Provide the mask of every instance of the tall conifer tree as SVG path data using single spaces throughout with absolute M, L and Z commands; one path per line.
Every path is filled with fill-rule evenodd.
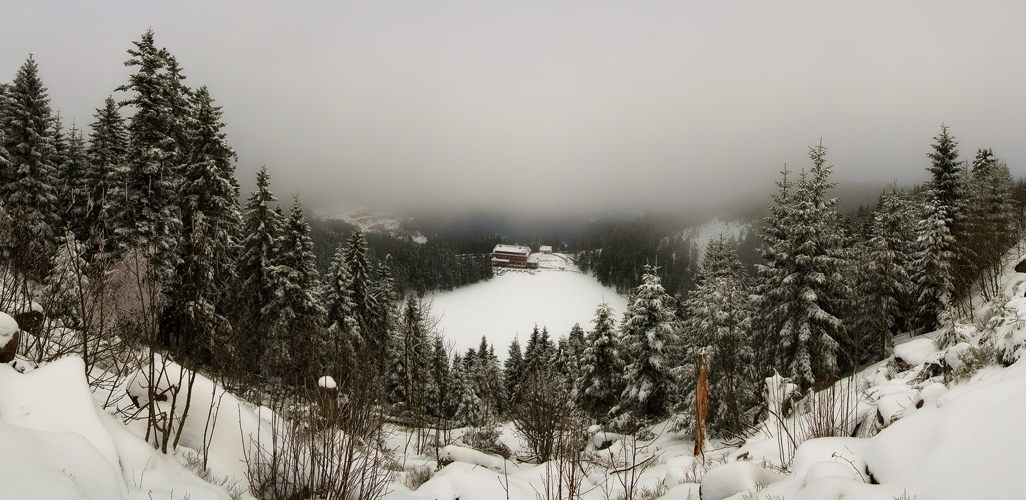
M 270 300 L 264 308 L 269 327 L 264 349 L 262 371 L 296 384 L 312 384 L 320 374 L 322 370 L 318 363 L 320 353 L 315 350 L 323 344 L 323 324 L 325 313 L 320 300 L 320 285 L 313 252 L 313 242 L 310 237 L 310 225 L 297 195 L 290 209 L 290 215 L 277 241 L 275 264 L 271 270 L 271 287 L 273 291 Z
M 89 238 L 88 245 L 92 252 L 98 252 L 103 258 L 112 255 L 116 248 L 111 241 L 118 232 L 116 224 L 124 221 L 119 219 L 119 214 L 124 214 L 124 198 L 116 195 L 119 191 L 123 193 L 126 170 L 126 162 L 128 140 L 127 133 L 116 103 L 112 97 L 107 97 L 102 108 L 97 108 L 94 117 L 96 121 L 91 124 L 92 131 L 87 152 L 89 169 L 87 177 L 90 190 L 89 207 L 86 217 L 86 225 L 89 229 Z M 126 233 L 128 228 L 121 228 L 120 233 Z
M 46 273 L 57 244 L 57 232 L 60 222 L 56 184 L 57 180 L 56 149 L 51 127 L 53 123 L 47 91 L 38 75 L 38 67 L 31 55 L 21 67 L 7 93 L 6 111 L 2 117 L 6 137 L 4 146 L 9 158 L 5 183 L 0 188 L 0 194 L 5 202 L 5 208 L 12 221 L 12 241 L 19 242 L 10 249 L 12 260 L 19 269 L 36 278 L 42 278 Z
M 616 404 L 623 390 L 622 379 L 624 364 L 620 351 L 620 341 L 617 333 L 613 309 L 604 302 L 597 307 L 593 322 L 595 326 L 588 334 L 585 341 L 585 348 L 581 360 L 581 374 L 575 386 L 576 392 L 574 398 L 578 405 L 594 419 L 601 422 L 607 419 L 610 411 Z
M 238 348 L 238 356 L 242 359 L 250 360 L 248 368 L 252 371 L 259 370 L 261 353 L 265 350 L 263 344 L 267 333 L 268 323 L 265 319 L 264 307 L 272 300 L 275 291 L 273 287 L 273 270 L 276 260 L 277 241 L 282 230 L 283 222 L 279 213 L 270 205 L 278 201 L 270 190 L 270 178 L 265 167 L 261 167 L 256 176 L 256 191 L 252 192 L 245 207 L 245 218 L 241 253 L 237 263 L 238 271 L 239 289 L 242 294 L 240 308 L 244 311 L 242 315 L 242 324 L 236 329 L 241 332 L 247 332 L 255 338 L 237 338 Z
M 177 285 L 175 271 L 180 262 L 180 241 L 182 233 L 182 224 L 178 193 L 181 183 L 182 142 L 179 137 L 184 127 L 181 118 L 180 73 L 171 74 L 168 70 L 169 56 L 166 50 L 156 48 L 153 30 L 148 30 L 129 52 L 131 57 L 124 65 L 137 68 L 127 83 L 117 90 L 132 92 L 132 96 L 119 104 L 132 106 L 135 110 L 128 128 L 130 137 L 127 158 L 127 176 L 125 186 L 123 224 L 118 238 L 124 249 L 134 249 L 146 255 L 156 280 L 166 292 L 173 292 Z
M 836 199 L 824 199 L 825 191 L 834 185 L 827 180 L 833 168 L 825 163 L 826 148 L 820 146 L 809 148 L 813 166 L 808 173 L 803 172 L 795 185 L 786 179 L 779 183 L 781 190 L 774 198 L 775 203 L 763 231 L 764 248 L 762 252 L 764 263 L 758 266 L 760 282 L 754 298 L 764 312 L 760 330 L 761 336 L 760 346 L 768 351 L 772 361 L 769 367 L 782 372 L 803 388 L 811 387 L 818 381 L 829 380 L 839 374 L 839 349 L 846 339 L 844 326 L 838 315 L 842 306 L 841 299 L 847 295 L 840 272 L 846 267 L 840 251 L 840 235 L 837 226 Z
M 622 325 L 622 342 L 626 366 L 624 374 L 625 387 L 616 412 L 630 415 L 643 421 L 666 416 L 674 404 L 677 393 L 677 384 L 671 373 L 672 350 L 677 342 L 677 327 L 675 315 L 672 309 L 673 300 L 664 290 L 655 269 L 646 264 L 644 275 L 629 304 Z

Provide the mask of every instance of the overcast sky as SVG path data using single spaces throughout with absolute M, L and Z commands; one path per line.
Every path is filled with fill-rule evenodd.
M 176 56 L 192 88 L 205 84 L 224 111 L 229 141 L 239 154 L 238 175 L 248 192 L 256 169 L 266 163 L 279 199 L 297 191 L 312 204 L 328 199 L 361 202 L 377 208 L 487 205 L 589 210 L 599 208 L 663 208 L 721 201 L 743 191 L 768 196 L 784 164 L 795 170 L 808 166 L 807 148 L 822 137 L 838 181 L 914 183 L 925 179 L 929 146 L 944 121 L 959 141 L 963 157 L 972 157 L 978 147 L 992 147 L 1017 177 L 1026 174 L 1026 1 L 692 2 L 511 1 L 327 1 L 323 2 L 75 1 L 9 1 L 0 20 L 0 81 L 10 81 L 29 53 L 34 54 L 53 103 L 66 120 L 88 125 L 106 96 L 127 80 L 126 51 L 151 26 L 158 42 Z

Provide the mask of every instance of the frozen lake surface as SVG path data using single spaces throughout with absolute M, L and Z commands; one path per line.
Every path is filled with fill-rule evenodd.
M 552 341 L 568 334 L 574 324 L 578 323 L 587 331 L 591 330 L 596 308 L 604 301 L 614 309 L 618 323 L 627 305 L 626 299 L 610 288 L 604 287 L 592 276 L 578 272 L 541 269 L 532 274 L 525 272 L 510 272 L 487 281 L 449 291 L 430 294 L 425 298 L 433 301 L 431 313 L 439 319 L 439 327 L 448 342 L 453 342 L 461 354 L 471 347 L 478 348 L 483 334 L 493 346 L 499 360 L 506 360 L 509 344 L 517 336 L 523 350 L 535 324 L 547 327 Z

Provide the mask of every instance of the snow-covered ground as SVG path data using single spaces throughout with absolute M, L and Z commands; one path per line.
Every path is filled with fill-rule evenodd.
M 469 448 L 462 428 L 424 455 L 415 454 L 405 428 L 392 426 L 384 441 L 392 469 L 399 470 L 388 487 L 387 500 L 448 500 L 566 498 L 567 473 L 580 485 L 574 498 L 604 500 L 626 497 L 652 499 L 746 499 L 950 500 L 970 498 L 1026 499 L 1021 472 L 1026 441 L 1021 422 L 1026 408 L 1026 304 L 1026 275 L 1006 273 L 1003 296 L 976 309 L 974 317 L 957 325 L 963 341 L 942 350 L 933 343 L 941 332 L 900 340 L 892 356 L 836 383 L 833 389 L 800 399 L 786 413 L 781 401 L 794 386 L 778 376 L 766 380 L 769 412 L 743 443 L 708 442 L 702 456 L 694 457 L 692 436 L 674 431 L 672 420 L 655 424 L 637 440 L 592 426 L 580 463 L 524 463 L 520 459 L 529 455 L 525 442 L 510 423 L 496 423 L 497 441 L 514 453 L 510 460 Z M 0 365 L 0 498 L 229 499 L 229 489 L 202 481 L 188 464 L 206 446 L 209 452 L 209 472 L 226 485 L 245 485 L 248 439 L 270 442 L 267 426 L 282 421 L 266 408 L 253 408 L 197 376 L 192 408 L 219 408 L 210 418 L 189 418 L 176 453 L 164 456 L 145 441 L 145 427 L 138 420 L 127 425 L 101 408 L 102 394 L 87 384 L 82 360 L 73 355 L 38 367 L 24 362 Z M 492 341 L 500 356 L 514 333 L 528 334 L 535 323 L 548 325 L 554 338 L 566 333 L 574 321 L 586 326 L 603 298 L 621 312 L 626 301 L 588 276 L 571 271 L 543 270 L 534 273 L 507 273 L 488 282 L 436 295 L 436 313 L 446 312 L 442 325 L 460 348 L 475 347 L 491 325 L 505 325 Z M 138 400 L 147 397 L 136 375 L 113 390 Z M 449 303 L 465 315 L 464 335 L 455 335 Z M 11 333 L 13 319 L 0 313 L 0 336 Z M 168 363 L 167 379 L 177 379 L 178 366 Z M 114 405 L 128 411 L 134 403 L 127 397 Z M 239 498 L 251 498 L 243 489 L 234 492 Z
M 1026 498 L 1020 477 L 1026 440 L 1021 421 L 1026 412 L 1026 362 L 1019 358 L 1026 348 L 1026 276 L 1009 272 L 1005 277 L 1005 296 L 976 310 L 975 319 L 957 325 L 965 341 L 943 350 L 933 344 L 940 331 L 920 337 L 900 339 L 893 356 L 839 382 L 831 389 L 793 404 L 799 410 L 780 418 L 782 397 L 795 387 L 778 376 L 766 380 L 767 393 L 777 395 L 768 405 L 777 410 L 765 418 L 741 446 L 714 441 L 707 444 L 704 456 L 693 456 L 691 435 L 674 434 L 666 421 L 652 428 L 650 437 L 636 442 L 592 427 L 590 444 L 581 464 L 580 499 L 595 500 L 620 499 L 632 484 L 635 498 L 752 499 L 950 500 L 969 498 Z M 389 500 L 438 499 L 546 498 L 556 480 L 547 480 L 560 469 L 554 462 L 538 465 L 507 462 L 452 446 L 442 454 L 454 462 L 442 468 L 415 491 L 395 482 Z M 504 425 L 498 440 L 518 452 L 515 431 Z M 971 352 L 986 353 L 972 370 Z M 595 445 L 613 440 L 613 445 L 600 452 Z M 807 439 L 816 432 L 837 436 Z M 646 463 L 642 468 L 629 468 L 629 464 Z
M 612 289 L 602 286 L 593 276 L 573 271 L 539 269 L 532 274 L 525 271 L 508 271 L 487 281 L 449 291 L 429 294 L 427 298 L 432 301 L 431 313 L 439 318 L 439 326 L 447 341 L 453 341 L 459 352 L 479 346 L 482 335 L 486 336 L 500 359 L 505 360 L 511 340 L 518 337 L 523 348 L 535 325 L 547 327 L 551 338 L 555 340 L 567 334 L 575 323 L 579 323 L 586 331 L 591 329 L 596 308 L 605 300 L 617 313 L 617 319 L 626 309 L 627 300 Z M 540 256 L 543 260 L 541 267 L 573 267 L 557 254 Z

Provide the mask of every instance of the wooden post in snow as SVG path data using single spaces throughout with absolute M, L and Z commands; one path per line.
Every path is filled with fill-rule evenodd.
M 709 403 L 709 392 L 707 376 L 707 356 L 706 351 L 703 347 L 698 354 L 698 371 L 699 375 L 696 390 L 695 421 L 695 439 L 694 456 L 698 456 L 703 453 L 704 444 L 706 437 L 705 421 L 707 416 Z

